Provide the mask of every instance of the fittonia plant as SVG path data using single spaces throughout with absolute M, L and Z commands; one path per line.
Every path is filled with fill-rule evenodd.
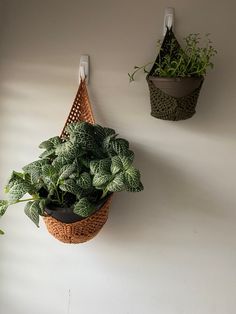
M 39 227 L 39 216 L 45 214 L 44 210 L 46 206 L 63 207 L 67 208 L 72 206 L 74 213 L 86 218 L 95 212 L 97 203 L 111 193 L 123 191 L 138 192 L 142 190 L 143 186 L 140 180 L 140 172 L 133 166 L 134 154 L 129 148 L 129 142 L 123 138 L 119 138 L 113 129 L 103 127 L 97 124 L 93 125 L 86 122 L 70 123 L 66 129 L 68 136 L 63 139 L 57 136 L 49 139 L 41 143 L 39 147 L 44 150 L 37 160 L 23 167 L 21 172 L 13 172 L 4 191 L 8 194 L 8 200 L 0 200 L 0 216 L 4 215 L 8 207 L 16 203 L 25 202 L 25 214 Z

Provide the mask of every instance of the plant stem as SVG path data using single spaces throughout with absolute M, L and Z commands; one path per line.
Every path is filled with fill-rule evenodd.
M 33 200 L 32 201 L 41 199 L 39 198 L 27 198 L 29 199 L 17 200 L 16 203 L 24 202 L 29 201 Z
M 102 197 L 101 195 L 101 199 L 105 197 L 107 195 L 108 191 L 108 190 L 105 189 L 103 192 Z
M 130 82 L 134 81 L 134 77 L 138 71 L 142 70 L 143 68 L 144 72 L 147 72 L 146 69 L 147 66 L 153 63 L 154 62 L 150 62 L 140 67 L 135 67 L 135 71 L 134 72 L 130 74 L 131 73 L 128 73 L 130 80 Z
M 175 74 L 181 63 L 183 58 L 181 55 L 178 63 L 175 69 L 172 74 L 172 76 L 175 76 Z
M 61 205 L 62 202 L 60 198 L 60 196 L 57 190 L 58 189 L 55 189 L 56 195 L 59 202 Z

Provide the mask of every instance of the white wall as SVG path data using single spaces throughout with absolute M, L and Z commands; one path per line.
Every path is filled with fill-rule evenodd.
M 59 133 L 68 112 L 76 91 L 79 59 L 81 54 L 88 53 L 91 58 L 91 77 L 89 89 L 97 122 L 115 128 L 121 135 L 129 139 L 136 154 L 136 164 L 141 170 L 145 191 L 139 194 L 119 193 L 114 199 L 109 219 L 103 230 L 94 240 L 82 245 L 66 245 L 56 241 L 47 233 L 43 221 L 38 231 L 26 216 L 21 206 L 14 206 L 0 221 L 0 226 L 6 233 L 0 240 L 0 313 L 7 314 L 174 314 L 236 314 L 236 210 L 235 183 L 236 125 L 235 54 L 236 46 L 234 36 L 236 3 L 232 0 L 219 1 L 159 0 L 137 1 L 133 0 L 67 1 L 60 0 L 30 1 L 5 0 L 0 7 L 0 183 L 3 187 L 12 169 L 20 170 L 23 165 L 35 159 L 39 153 L 37 146 L 41 140 Z M 127 73 L 135 64 L 143 64 L 155 58 L 155 43 L 162 33 L 163 13 L 165 6 L 174 6 L 176 11 L 176 33 L 179 38 L 191 32 L 210 33 L 219 53 L 215 60 L 215 68 L 207 77 L 200 96 L 196 115 L 187 121 L 173 122 L 163 121 L 151 117 L 148 90 L 144 77 L 140 75 L 136 83 L 129 85 Z

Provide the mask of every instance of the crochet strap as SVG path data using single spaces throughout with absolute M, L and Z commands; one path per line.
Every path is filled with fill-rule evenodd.
M 92 110 L 91 105 L 89 98 L 85 79 L 81 81 L 78 90 L 71 109 L 65 124 L 64 126 L 60 137 L 63 138 L 67 137 L 67 134 L 65 130 L 66 126 L 71 123 L 81 121 L 85 121 L 90 123 L 94 125 L 95 121 Z

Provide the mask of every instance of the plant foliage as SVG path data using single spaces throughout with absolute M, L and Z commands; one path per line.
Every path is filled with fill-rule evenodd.
M 217 50 L 213 47 L 208 33 L 205 36 L 203 41 L 199 33 L 195 34 L 190 34 L 184 38 L 182 47 L 180 47 L 175 39 L 171 40 L 168 49 L 169 53 L 165 54 L 163 58 L 159 58 L 158 62 L 155 62 L 156 67 L 153 76 L 160 77 L 194 77 L 205 76 L 208 68 L 213 68 L 212 57 L 216 56 Z M 146 73 L 150 73 L 147 69 L 150 64 L 154 64 L 151 62 L 143 66 L 135 66 L 133 73 L 129 73 L 129 78 L 131 82 L 135 80 L 136 73 L 142 70 Z M 161 42 L 159 39 L 158 44 L 158 49 L 162 52 Z
M 39 146 L 43 151 L 39 159 L 23 167 L 21 172 L 13 172 L 4 191 L 8 194 L 8 200 L 0 200 L 0 215 L 2 216 L 6 211 L 9 205 L 21 202 L 26 202 L 24 213 L 38 226 L 39 224 L 39 216 L 44 214 L 44 210 L 45 206 L 63 207 L 72 207 L 74 212 L 82 217 L 89 217 L 96 209 L 96 204 L 103 198 L 113 192 L 128 191 L 137 192 L 143 189 L 140 179 L 140 173 L 133 165 L 134 154 L 129 148 L 129 143 L 125 139 L 119 138 L 113 129 L 103 127 L 97 124 L 93 125 L 86 122 L 71 123 L 67 126 L 66 131 L 68 136 L 64 138 L 54 137 L 46 141 L 42 142 Z M 23 198 L 27 193 L 31 197 Z M 0 234 L 4 233 L 0 230 Z

